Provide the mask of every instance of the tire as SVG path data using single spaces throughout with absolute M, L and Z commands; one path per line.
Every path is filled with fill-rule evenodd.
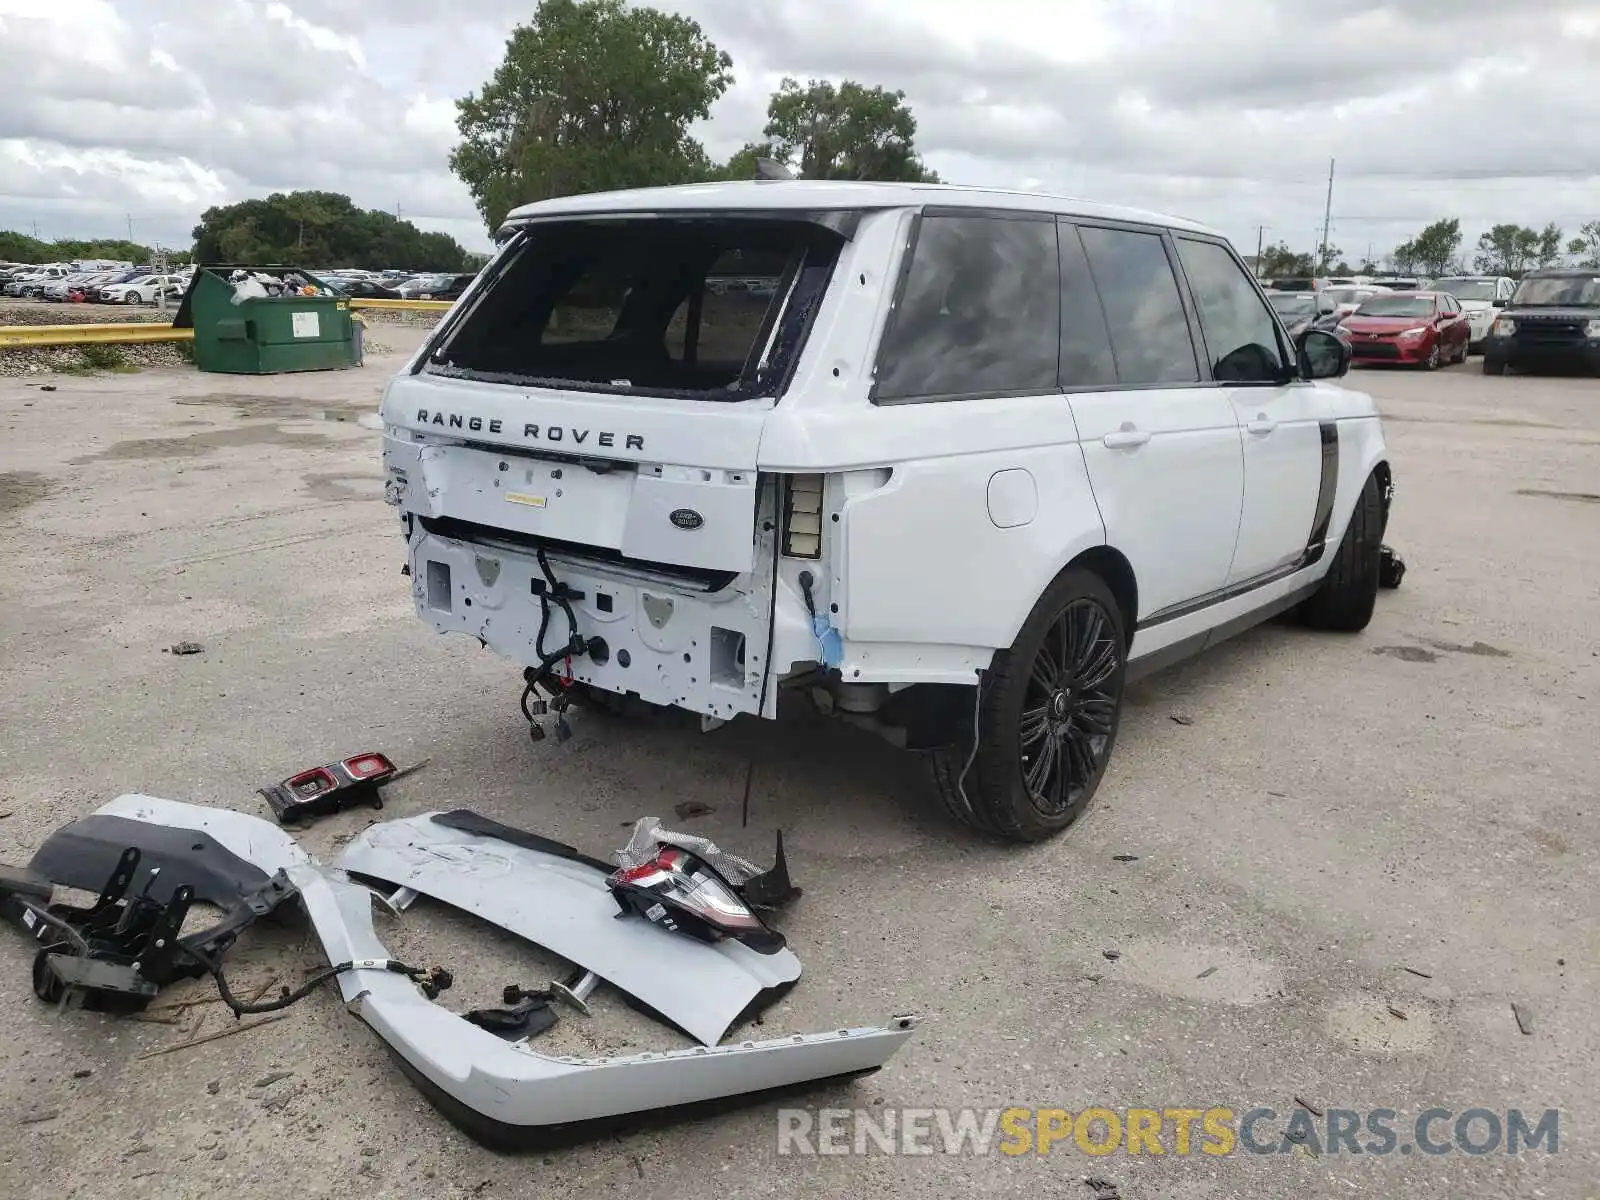
M 1380 580 L 1384 523 L 1380 486 L 1375 472 L 1365 483 L 1328 572 L 1317 590 L 1305 603 L 1302 611 L 1306 624 L 1317 629 L 1342 632 L 1358 632 L 1366 628 L 1374 612 Z
M 1455 361 L 1460 364 L 1466 364 L 1470 353 L 1470 344 L 1464 341 L 1461 345 L 1459 354 Z
M 1436 341 L 1431 347 L 1428 356 L 1423 365 L 1424 369 L 1431 372 L 1437 369 L 1441 364 L 1441 357 L 1438 344 Z
M 973 828 L 1019 842 L 1039 842 L 1061 833 L 1082 814 L 1098 787 L 1111 756 L 1120 719 L 1128 640 L 1119 605 L 1102 579 L 1091 571 L 1073 568 L 1059 576 L 1036 604 L 1009 650 L 999 651 L 979 688 L 976 748 L 971 727 L 955 745 L 934 751 L 928 756 L 935 786 L 949 814 Z M 1038 775 L 1031 783 L 1025 774 L 1029 769 Z
M 1483 375 L 1503 376 L 1506 371 L 1506 364 L 1504 360 L 1485 357 L 1482 364 Z

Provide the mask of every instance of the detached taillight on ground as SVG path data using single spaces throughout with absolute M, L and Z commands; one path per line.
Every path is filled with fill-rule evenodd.
M 710 943 L 731 937 L 761 953 L 772 954 L 786 945 L 783 936 L 766 925 L 739 896 L 733 886 L 697 855 L 676 846 L 664 846 L 652 859 L 637 866 L 621 868 L 608 877 L 607 884 L 624 912 L 633 912 L 662 927 Z
M 299 823 L 361 804 L 381 809 L 383 804 L 380 788 L 398 773 L 395 764 L 380 752 L 366 752 L 334 763 L 300 772 L 278 783 L 259 789 L 281 824 Z

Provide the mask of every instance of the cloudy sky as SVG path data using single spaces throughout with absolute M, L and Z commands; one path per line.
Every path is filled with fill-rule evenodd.
M 1600 0 L 1333 0 L 1226 0 L 662 0 L 697 21 L 733 57 L 737 82 L 698 133 L 716 158 L 759 136 L 767 97 L 782 76 L 846 78 L 905 90 L 920 124 L 918 148 L 950 182 L 1037 188 L 1182 214 L 1215 224 L 1251 253 L 1258 233 L 1309 250 L 1321 223 L 1329 159 L 1337 159 L 1332 242 L 1352 257 L 1383 252 L 1436 216 L 1460 216 L 1468 245 L 1493 222 L 1574 227 L 1600 214 Z M 0 225 L 50 237 L 123 235 L 182 246 L 205 206 L 302 186 L 339 191 L 485 249 L 489 243 L 468 195 L 445 164 L 454 139 L 453 101 L 490 77 L 511 28 L 533 12 L 529 0 L 0 0 Z

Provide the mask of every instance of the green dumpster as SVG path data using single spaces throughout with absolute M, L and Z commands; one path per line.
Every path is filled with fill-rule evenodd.
M 206 265 L 197 268 L 173 323 L 176 328 L 194 328 L 194 358 L 199 370 L 218 373 L 265 374 L 348 368 L 361 365 L 360 346 L 348 298 L 334 293 L 308 272 L 293 267 Z

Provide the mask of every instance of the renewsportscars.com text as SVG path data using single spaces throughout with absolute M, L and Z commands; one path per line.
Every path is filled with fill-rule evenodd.
M 779 1109 L 776 1146 L 780 1155 L 1011 1155 L 1075 1153 L 1096 1157 L 1119 1154 L 1188 1156 L 1271 1155 L 1293 1153 L 1297 1147 L 1327 1155 L 1555 1154 L 1559 1151 L 1560 1110 L 1427 1109 L 1408 1116 L 1391 1109 L 1329 1109 L 1320 1114 L 1297 1106 L 1281 1114 L 1269 1107 L 1149 1108 L 963 1108 Z

